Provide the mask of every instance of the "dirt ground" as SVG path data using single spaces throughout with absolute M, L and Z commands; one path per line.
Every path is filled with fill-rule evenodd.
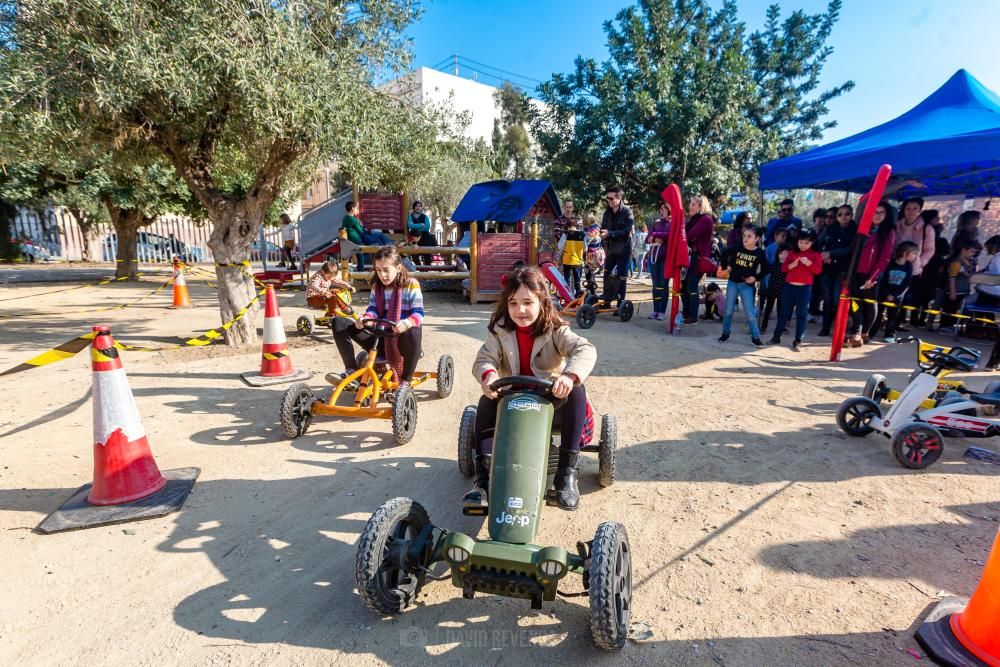
M 950 439 L 942 462 L 920 473 L 899 467 L 882 439 L 849 439 L 836 428 L 833 411 L 878 368 L 898 387 L 914 363 L 914 347 L 876 345 L 845 352 L 846 361 L 831 365 L 814 335 L 802 351 L 752 348 L 739 320 L 730 343 L 718 344 L 719 323 L 701 323 L 672 338 L 661 323 L 647 320 L 648 302 L 627 325 L 603 316 L 587 334 L 599 350 L 599 363 L 587 387 L 597 411 L 617 414 L 619 427 L 618 481 L 606 490 L 596 484 L 596 456 L 587 455 L 581 474 L 582 508 L 573 514 L 545 508 L 538 542 L 567 546 L 592 538 L 598 523 L 613 519 L 626 523 L 634 554 L 634 621 L 648 623 L 653 635 L 609 656 L 592 646 L 586 597 L 559 600 L 533 612 L 527 601 L 484 596 L 468 601 L 447 582 L 429 582 L 416 605 L 397 618 L 382 618 L 366 610 L 353 590 L 356 541 L 367 517 L 391 496 L 412 496 L 425 506 L 436 524 L 485 536 L 479 521 L 461 516 L 458 500 L 469 485 L 455 465 L 460 410 L 477 399 L 479 389 L 469 370 L 491 306 L 472 306 L 451 295 L 428 295 L 424 367 L 431 368 L 443 352 L 455 356 L 456 388 L 447 400 L 421 390 L 417 436 L 406 447 L 393 446 L 387 421 L 318 419 L 304 437 L 288 442 L 277 423 L 282 386 L 254 390 L 237 375 L 259 365 L 259 350 L 193 349 L 122 355 L 160 469 L 198 466 L 202 474 L 181 512 L 149 521 L 45 536 L 32 530 L 91 476 L 91 383 L 88 355 L 0 379 L 0 547 L 6 575 L 0 578 L 0 664 L 372 664 L 913 665 L 921 654 L 912 633 L 939 595 L 971 593 L 1000 523 L 1000 467 L 966 461 L 961 454 L 970 441 Z M 69 284 L 17 284 L 0 287 L 0 369 L 8 368 L 106 321 L 121 342 L 165 346 L 219 324 L 212 288 L 194 281 L 192 310 L 168 311 L 169 289 L 122 311 L 71 313 L 128 302 L 156 288 L 155 281 L 42 294 Z M 324 372 L 340 368 L 330 341 L 291 333 L 304 301 L 302 293 L 282 292 L 280 299 L 295 366 L 316 372 L 310 384 L 320 388 Z M 981 388 L 990 375 L 972 373 L 967 384 Z M 561 588 L 581 590 L 572 575 Z

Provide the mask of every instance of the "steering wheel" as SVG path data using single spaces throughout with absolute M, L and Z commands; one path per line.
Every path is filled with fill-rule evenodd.
M 395 333 L 394 328 L 397 323 L 390 320 L 379 318 L 370 318 L 361 320 L 363 330 L 378 335 L 390 335 Z
M 517 392 L 529 393 L 547 398 L 553 403 L 554 408 L 561 407 L 566 399 L 560 399 L 552 395 L 553 381 L 533 376 L 515 375 L 496 380 L 490 384 L 490 388 L 501 398 Z
M 973 366 L 979 361 L 981 355 L 979 351 L 959 346 L 951 349 L 950 354 L 959 359 L 968 363 Z
M 973 366 L 965 360 L 949 353 L 932 350 L 925 353 L 925 356 L 931 364 L 940 368 L 961 372 L 972 372 Z

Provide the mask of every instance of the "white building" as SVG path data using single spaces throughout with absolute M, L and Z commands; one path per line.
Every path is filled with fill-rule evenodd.
M 415 104 L 445 105 L 450 103 L 452 109 L 458 113 L 467 112 L 471 121 L 465 131 L 466 136 L 471 139 L 481 139 L 490 145 L 495 121 L 501 118 L 501 109 L 494 96 L 498 88 L 448 73 L 425 67 L 420 67 L 386 84 L 387 88 L 405 97 Z M 533 106 L 544 107 L 543 103 L 532 99 Z

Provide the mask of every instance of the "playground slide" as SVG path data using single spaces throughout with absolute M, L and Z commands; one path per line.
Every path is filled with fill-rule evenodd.
M 301 256 L 305 262 L 318 261 L 324 261 L 327 254 L 332 254 L 336 248 L 339 241 L 339 232 L 342 220 L 346 212 L 346 203 L 352 200 L 352 189 L 347 189 L 338 193 L 331 199 L 324 203 L 301 214 L 298 221 L 299 237 L 299 245 Z

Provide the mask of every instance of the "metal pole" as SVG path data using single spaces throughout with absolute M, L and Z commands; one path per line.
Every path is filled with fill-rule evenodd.
M 268 270 L 267 259 L 267 248 L 263 225 L 261 225 L 259 233 L 259 239 L 261 251 L 261 257 L 263 265 L 263 272 L 266 274 Z

